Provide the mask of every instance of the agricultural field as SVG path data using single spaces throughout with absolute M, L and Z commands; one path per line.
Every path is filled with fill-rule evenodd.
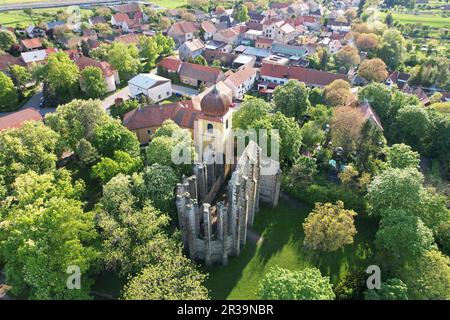
M 175 9 L 175 8 L 183 6 L 187 4 L 187 0 L 152 0 L 147 2 L 154 4 L 170 9 Z
M 394 21 L 398 21 L 401 24 L 416 24 L 421 23 L 421 24 L 429 26 L 433 28 L 450 28 L 450 17 L 445 17 L 439 14 L 408 14 L 404 13 L 392 12 L 393 17 Z M 381 18 L 384 19 L 387 13 L 381 13 Z

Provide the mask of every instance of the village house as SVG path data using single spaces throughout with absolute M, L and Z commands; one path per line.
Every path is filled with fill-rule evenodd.
M 287 43 L 295 39 L 298 34 L 294 26 L 290 24 L 283 20 L 269 20 L 263 23 L 263 35 L 264 37 L 272 39 L 277 42 L 283 43 Z
M 318 30 L 320 26 L 320 18 L 313 16 L 299 16 L 292 20 L 292 24 L 295 26 L 304 26 L 311 30 Z
M 258 37 L 255 42 L 255 47 L 257 48 L 270 50 L 273 42 L 274 42 L 274 40 L 269 38 L 259 37 Z
M 220 50 L 207 50 L 203 51 L 202 55 L 208 63 L 209 65 L 213 64 L 218 61 L 220 65 L 227 68 L 231 68 L 233 66 L 233 62 L 238 56 L 237 54 L 219 51 Z
M 215 84 L 220 81 L 225 80 L 225 77 L 223 73 L 220 69 L 212 67 L 195 64 L 187 62 L 183 62 L 180 68 L 179 73 L 180 79 L 182 83 L 193 86 L 198 87 L 202 85 L 209 87 Z
M 112 26 L 121 28 L 124 32 L 130 32 L 135 29 L 137 29 L 141 26 L 142 18 L 143 17 L 136 17 L 130 18 L 128 14 L 124 13 L 117 13 L 111 17 L 111 24 Z
M 279 85 L 284 85 L 289 79 L 294 79 L 304 83 L 310 87 L 317 87 L 322 88 L 334 81 L 339 79 L 348 81 L 346 75 L 338 74 L 310 69 L 294 66 L 288 66 L 276 64 L 263 63 L 260 72 L 260 76 L 263 82 L 270 82 Z M 265 88 L 265 85 L 260 83 L 258 89 Z
M 205 49 L 205 44 L 199 39 L 196 38 L 191 40 L 187 41 L 180 46 L 179 51 L 180 58 L 183 60 L 195 59 L 196 57 L 200 56 Z
M 109 63 L 103 61 L 99 61 L 94 59 L 83 56 L 75 57 L 75 64 L 77 65 L 80 72 L 87 67 L 91 66 L 99 68 L 102 72 L 102 74 L 107 86 L 107 92 L 112 92 L 116 90 L 116 85 L 120 84 L 120 80 L 119 76 L 118 71 L 113 68 Z M 84 86 L 80 78 L 80 87 L 84 92 L 85 90 Z
M 57 49 L 52 48 L 48 48 L 46 49 L 38 50 L 27 52 L 23 52 L 21 53 L 21 57 L 23 61 L 27 66 L 31 66 L 34 63 L 41 63 L 45 62 L 49 54 L 56 53 Z
M 168 31 L 168 35 L 172 37 L 178 46 L 189 40 L 193 39 L 196 34 L 198 33 L 199 29 L 193 22 L 185 21 L 180 21 L 182 22 L 177 22 L 172 25 L 169 29 Z
M 219 31 L 213 35 L 213 40 L 216 41 L 224 42 L 226 44 L 231 45 L 233 46 L 238 44 L 240 35 L 238 29 L 233 27 L 231 28 L 224 29 Z
M 366 121 L 370 121 L 369 122 L 380 130 L 383 131 L 383 127 L 380 119 L 373 109 L 367 101 L 365 101 L 359 105 L 358 110 Z
M 401 89 L 403 88 L 409 79 L 410 78 L 410 74 L 398 71 L 395 71 L 391 73 L 385 81 L 386 84 L 390 87 L 394 86 L 392 85 L 397 85 L 398 88 Z
M 202 37 L 204 41 L 207 41 L 213 38 L 213 35 L 217 32 L 217 28 L 216 27 L 211 21 L 207 20 L 201 23 L 201 29 L 203 33 L 203 35 Z
M 114 37 L 114 41 L 117 42 L 122 43 L 126 45 L 135 44 L 133 45 L 139 46 L 139 35 L 135 34 L 123 34 L 125 35 L 121 35 Z
M 167 73 L 172 74 L 179 73 L 180 68 L 182 63 L 182 61 L 175 57 L 171 56 L 172 57 L 167 57 L 160 61 L 158 65 L 158 67 L 164 69 Z
M 22 49 L 23 52 L 37 50 L 44 48 L 39 38 L 33 38 L 31 39 L 24 39 L 20 41 L 20 45 Z
M 156 103 L 166 99 L 172 96 L 172 89 L 171 80 L 160 76 L 148 73 L 148 74 L 141 73 L 128 81 L 128 86 L 130 90 L 130 98 L 139 98 L 140 96 L 144 96 L 148 97 L 152 101 Z
M 31 108 L 25 108 L 27 109 L 20 110 L 1 117 L 0 118 L 0 132 L 7 129 L 20 128 L 24 122 L 29 121 L 42 121 L 42 117 L 38 110 Z
M 6 53 L 0 56 L 0 72 L 2 72 L 8 75 L 9 75 L 9 68 L 14 65 L 26 66 L 26 65 L 19 57 L 15 57 L 9 54 L 10 53 Z
M 236 72 L 229 76 L 227 78 L 224 82 L 227 85 L 232 89 L 233 93 L 233 98 L 236 99 L 241 100 L 244 96 L 253 86 L 255 82 L 257 75 L 257 69 L 252 67 L 248 67 L 244 66 L 237 70 Z
M 95 26 L 99 24 L 106 24 L 107 22 L 105 18 L 106 17 L 100 16 L 93 16 L 88 19 L 89 24 Z

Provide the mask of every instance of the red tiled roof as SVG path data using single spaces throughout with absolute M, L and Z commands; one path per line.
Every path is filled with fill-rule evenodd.
M 259 37 L 258 37 L 255 42 L 255 44 L 265 44 L 270 45 L 272 44 L 274 40 L 269 38 Z
M 77 65 L 80 71 L 84 70 L 85 68 L 89 66 L 93 66 L 98 68 L 101 70 L 104 77 L 108 77 L 113 75 L 113 69 L 111 65 L 109 63 L 97 60 L 83 56 L 80 56 L 75 62 Z
M 26 121 L 41 121 L 42 117 L 40 113 L 36 109 L 32 108 L 28 108 L 10 114 L 2 117 L 0 117 L 0 131 L 5 130 L 11 128 L 19 128 Z
M 245 67 L 240 69 L 236 72 L 229 76 L 227 79 L 237 87 L 253 76 L 257 74 L 257 69 L 255 68 L 249 67 Z
M 124 117 L 123 124 L 130 130 L 134 130 L 153 127 L 160 127 L 164 121 L 170 119 L 183 128 L 194 128 L 194 123 L 200 113 L 199 111 L 194 109 L 191 100 L 188 101 L 182 101 L 170 104 L 166 104 L 157 106 L 148 106 L 130 111 Z
M 23 46 L 27 49 L 32 49 L 41 48 L 42 46 L 42 44 L 39 38 L 34 38 L 32 39 L 25 39 L 21 41 L 22 46 Z
M 123 35 L 117 36 L 114 38 L 114 41 L 120 42 L 126 44 L 138 44 L 139 42 L 139 36 L 135 34 L 127 34 Z
M 305 83 L 309 85 L 315 85 L 324 86 L 329 84 L 335 80 L 340 79 L 348 81 L 346 75 L 332 73 L 299 67 L 270 64 L 264 62 L 260 70 L 261 75 L 276 78 L 280 78 L 295 79 Z
M 167 57 L 160 61 L 159 66 L 169 71 L 174 72 L 178 72 L 180 66 L 182 62 L 182 61 L 174 57 Z
M 139 4 L 137 3 L 129 3 L 131 4 L 118 5 L 115 10 L 121 13 L 133 13 L 137 12 L 141 10 Z
M 179 73 L 181 77 L 186 77 L 202 81 L 209 83 L 215 83 L 223 79 L 224 77 L 223 73 L 220 69 L 212 67 L 195 64 L 186 62 L 182 62 Z
M 217 31 L 217 29 L 213 23 L 209 21 L 203 21 L 201 25 L 201 26 L 204 31 L 209 33 L 213 33 Z
M 372 108 L 368 102 L 365 102 L 361 104 L 360 105 L 358 109 L 364 118 L 365 119 L 370 121 L 380 128 L 382 131 L 383 129 L 380 118 L 379 117 Z
M 13 56 L 7 53 L 8 54 L 1 55 L 0 58 L 0 71 L 6 71 L 10 66 L 14 65 L 18 65 L 25 66 L 24 62 L 20 58 L 16 57 Z
M 171 26 L 171 32 L 172 32 L 178 35 L 182 35 L 184 34 L 196 32 L 198 29 L 196 25 L 192 22 L 186 21 L 182 21 L 176 23 Z

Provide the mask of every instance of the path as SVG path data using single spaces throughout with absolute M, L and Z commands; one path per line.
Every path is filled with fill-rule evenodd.
M 128 100 L 129 98 L 130 91 L 128 86 L 125 87 L 117 91 L 111 95 L 107 97 L 102 101 L 102 105 L 105 110 L 107 110 L 110 106 L 114 104 L 116 99 L 118 98 L 122 98 L 124 100 Z

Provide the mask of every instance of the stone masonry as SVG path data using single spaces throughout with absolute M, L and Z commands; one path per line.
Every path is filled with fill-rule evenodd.
M 254 142 L 250 142 L 237 162 L 229 181 L 225 184 L 223 165 L 218 164 L 208 165 L 201 163 L 194 165 L 194 174 L 177 185 L 177 197 L 176 201 L 179 221 L 183 244 L 192 260 L 203 261 L 207 265 L 220 263 L 226 265 L 230 256 L 237 256 L 246 242 L 248 228 L 252 226 L 255 215 L 259 210 L 259 200 L 276 206 L 278 202 L 281 174 L 278 162 L 276 173 L 272 175 L 261 175 L 261 148 Z M 226 194 L 221 197 L 220 191 L 226 186 Z

